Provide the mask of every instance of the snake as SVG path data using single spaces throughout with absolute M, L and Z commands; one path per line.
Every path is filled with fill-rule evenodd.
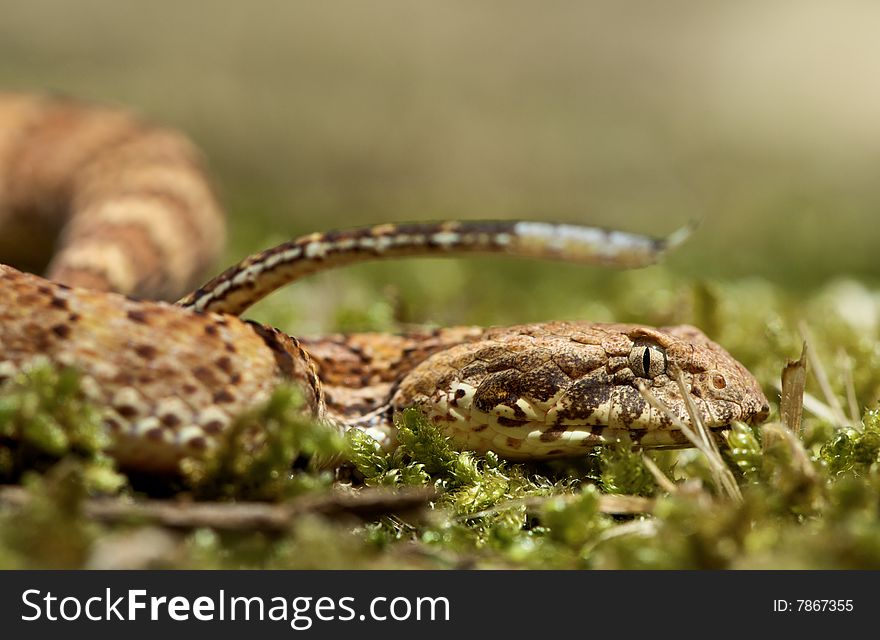
M 309 234 L 250 256 L 205 282 L 203 278 L 225 241 L 224 214 L 197 147 L 183 134 L 149 122 L 123 108 L 94 105 L 66 98 L 0 93 L 0 253 L 9 264 L 0 264 L 0 385 L 39 359 L 80 372 L 82 392 L 99 410 L 119 468 L 155 475 L 178 475 L 183 459 L 208 455 L 227 437 L 237 416 L 266 401 L 281 383 L 301 389 L 303 416 L 341 430 L 361 429 L 387 449 L 396 446 L 396 420 L 406 409 L 417 408 L 457 448 L 522 461 L 575 456 L 625 437 L 640 447 L 688 446 L 680 424 L 691 424 L 690 402 L 707 428 L 718 433 L 737 421 L 756 424 L 766 419 L 770 407 L 754 375 L 696 327 L 560 321 L 488 328 L 473 326 L 421 329 L 398 333 L 353 333 L 300 338 L 242 317 L 249 307 L 274 291 L 312 273 L 368 260 L 494 254 L 633 268 L 651 265 L 689 236 L 689 226 L 662 238 L 602 228 L 524 220 L 425 222 L 376 226 Z M 668 410 L 646 403 L 645 388 Z M 30 272 L 45 268 L 45 278 Z

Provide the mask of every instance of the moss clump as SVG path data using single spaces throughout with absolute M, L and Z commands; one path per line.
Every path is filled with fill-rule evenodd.
M 821 462 L 832 476 L 851 475 L 862 477 L 874 471 L 880 462 L 880 409 L 874 409 L 866 412 L 862 426 L 862 430 L 848 429 L 838 432 L 820 447 L 819 458 Z
M 282 386 L 275 390 L 269 400 L 262 406 L 239 417 L 216 449 L 204 457 L 187 459 L 183 462 L 184 482 L 199 499 L 241 499 L 277 501 L 310 490 L 328 487 L 333 478 L 329 471 L 320 471 L 321 462 L 337 461 L 346 451 L 345 441 L 339 433 L 324 425 L 318 424 L 304 415 L 302 396 L 295 386 Z M 293 469 L 292 464 L 300 458 L 313 461 L 304 469 Z
M 505 567 L 528 568 L 880 568 L 880 408 L 858 415 L 857 405 L 876 407 L 880 385 L 880 338 L 874 330 L 853 331 L 853 318 L 828 306 L 840 296 L 830 289 L 800 303 L 766 281 L 708 282 L 696 289 L 657 269 L 645 278 L 625 275 L 626 293 L 610 286 L 602 299 L 603 318 L 659 324 L 682 321 L 699 323 L 755 373 L 770 398 L 783 363 L 801 352 L 800 324 L 810 326 L 811 344 L 844 411 L 827 409 L 833 403 L 809 374 L 806 388 L 821 416 L 805 411 L 801 434 L 793 435 L 774 421 L 758 427 L 733 424 L 721 453 L 739 491 L 721 491 L 717 472 L 697 449 L 644 453 L 624 444 L 596 449 L 581 459 L 517 465 L 494 456 L 455 451 L 440 430 L 415 411 L 404 412 L 397 421 L 399 448 L 386 452 L 361 431 L 341 437 L 303 417 L 303 407 L 294 389 L 280 389 L 266 405 L 240 418 L 228 439 L 206 459 L 187 461 L 184 482 L 174 488 L 191 498 L 225 503 L 244 499 L 282 502 L 304 492 L 322 500 L 341 489 L 356 497 L 362 486 L 397 488 L 432 486 L 438 493 L 422 512 L 398 512 L 348 521 L 314 513 L 299 515 L 286 530 L 165 532 L 168 548 L 155 564 L 171 567 Z M 28 505 L 0 510 L 0 563 L 4 566 L 84 566 L 116 538 L 148 529 L 138 522 L 95 523 L 74 486 L 94 491 L 94 469 L 108 469 L 97 413 L 83 398 L 73 373 L 37 368 L 6 383 L 0 392 L 0 461 L 7 481 L 27 484 Z M 573 283 L 549 278 L 538 299 L 545 319 L 583 316 L 582 307 L 564 308 Z M 447 313 L 426 296 L 422 306 L 409 306 L 415 320 Z M 634 510 L 615 510 L 614 494 L 641 496 Z M 338 473 L 308 460 L 347 461 Z M 69 541 L 56 535 L 73 522 Z M 489 269 L 477 276 L 488 282 L 495 277 Z
M 599 480 L 600 485 L 605 492 L 614 494 L 653 495 L 657 488 L 655 480 L 642 460 L 642 450 L 634 449 L 629 439 L 625 439 L 598 450 L 595 454 L 598 458 L 600 471 Z
M 23 477 L 22 506 L 14 511 L 0 512 L 0 568 L 48 568 L 57 569 L 82 567 L 87 563 L 91 549 L 100 536 L 100 527 L 85 517 L 82 511 L 83 502 L 90 493 L 92 479 L 88 464 L 75 460 L 63 460 L 43 475 L 30 472 Z
M 125 478 L 115 472 L 113 462 L 105 453 L 110 444 L 109 438 L 101 423 L 100 413 L 85 397 L 80 386 L 79 374 L 71 369 L 56 369 L 46 362 L 36 360 L 0 387 L 0 480 L 12 481 L 27 469 L 47 469 L 65 457 L 72 457 L 83 461 L 84 477 L 89 489 L 109 492 L 117 490 L 125 484 Z
M 416 410 L 403 411 L 397 422 L 399 446 L 391 453 L 380 452 L 374 441 L 357 432 L 350 432 L 348 436 L 353 443 L 352 462 L 368 484 L 432 485 L 443 491 L 442 505 L 451 508 L 456 516 L 467 517 L 496 506 L 501 502 L 513 500 L 529 495 L 541 495 L 552 484 L 541 476 L 527 473 L 527 467 L 507 463 L 491 452 L 481 456 L 473 453 L 456 451 L 451 446 L 447 437 Z

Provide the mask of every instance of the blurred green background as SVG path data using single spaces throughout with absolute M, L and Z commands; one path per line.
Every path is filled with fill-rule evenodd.
M 204 149 L 234 222 L 227 262 L 301 232 L 398 220 L 529 217 L 592 223 L 663 235 L 695 217 L 704 221 L 695 237 L 670 260 L 670 272 L 686 281 L 762 278 L 796 293 L 848 275 L 870 282 L 879 275 L 877 216 L 880 211 L 880 86 L 878 82 L 880 4 L 869 2 L 606 2 L 340 1 L 174 2 L 130 3 L 105 0 L 0 2 L 0 88 L 55 92 L 122 105 L 188 132 Z M 351 276 L 323 275 L 292 296 L 302 304 L 320 290 L 332 305 L 344 297 L 352 308 L 381 294 L 388 308 L 395 306 L 396 287 L 417 292 L 408 312 L 393 311 L 402 321 L 495 322 L 583 315 L 587 303 L 620 278 L 577 267 L 473 260 L 441 265 L 426 261 L 352 269 Z M 549 307 L 537 293 L 556 277 L 577 287 L 569 299 Z M 323 303 L 314 303 L 300 321 L 306 329 L 325 328 Z M 366 316 L 393 312 L 369 309 L 351 325 L 382 325 Z M 364 293 L 345 288 L 349 278 L 370 283 Z M 457 293 L 474 281 L 484 289 L 478 295 Z M 430 288 L 439 302 L 425 312 Z M 498 311 L 509 298 L 520 311 Z

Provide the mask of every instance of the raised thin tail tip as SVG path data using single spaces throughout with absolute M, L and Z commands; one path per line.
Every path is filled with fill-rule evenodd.
M 701 223 L 701 219 L 696 218 L 690 220 L 687 224 L 669 234 L 662 242 L 662 251 L 667 252 L 676 249 L 686 241 L 697 229 Z

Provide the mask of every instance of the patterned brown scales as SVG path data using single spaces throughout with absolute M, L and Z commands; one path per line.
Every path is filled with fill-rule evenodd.
M 51 267 L 50 272 L 74 288 L 0 265 L 0 378 L 8 377 L 38 357 L 82 371 L 85 391 L 102 409 L 115 443 L 113 453 L 124 467 L 155 473 L 175 473 L 182 456 L 198 455 L 219 442 L 237 414 L 264 401 L 281 380 L 295 380 L 304 388 L 308 414 L 344 428 L 363 428 L 390 447 L 394 443 L 393 416 L 406 407 L 418 406 L 463 448 L 494 451 L 515 459 L 573 455 L 626 433 L 647 447 L 681 444 L 684 440 L 668 419 L 646 405 L 637 388 L 643 383 L 681 419 L 689 420 L 675 377 L 680 374 L 709 428 L 722 428 L 734 420 L 761 420 L 768 405 L 755 379 L 725 351 L 692 327 L 653 328 L 637 325 L 558 323 L 489 329 L 462 327 L 397 335 L 363 334 L 300 340 L 236 316 L 270 292 L 311 272 L 370 259 L 493 253 L 632 267 L 650 264 L 686 237 L 687 229 L 660 240 L 615 231 L 523 221 L 392 225 L 306 236 L 247 258 L 174 305 L 85 289 L 120 287 L 145 295 L 143 289 L 156 283 L 164 293 L 183 287 L 218 247 L 223 221 L 190 145 L 180 136 L 142 124 L 127 114 L 29 98 L 0 99 L 0 122 L 18 122 L 17 133 L 0 136 L 0 175 L 8 178 L 0 192 L 0 230 L 19 229 L 34 216 L 62 227 L 62 255 L 74 256 L 73 267 Z M 197 242 L 198 234 L 182 236 L 182 229 L 205 229 L 206 238 L 186 264 L 166 260 L 173 250 L 166 240 Z M 53 157 L 53 150 L 67 161 L 53 160 L 48 177 L 39 162 L 22 163 L 18 158 Z M 129 244 L 139 237 L 147 250 L 138 253 Z M 67 143 L 88 153 L 64 150 Z

